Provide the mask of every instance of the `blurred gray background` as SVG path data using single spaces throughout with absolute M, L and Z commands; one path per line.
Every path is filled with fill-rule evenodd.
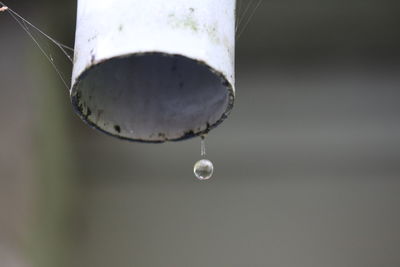
M 400 15 L 400 2 L 387 0 L 308 0 L 302 1 L 289 0 L 285 1 L 264 1 L 237 44 L 237 102 L 229 119 L 207 137 L 207 154 L 216 167 L 213 179 L 208 182 L 198 182 L 192 175 L 193 164 L 200 158 L 200 140 L 154 145 L 131 143 L 117 140 L 90 129 L 72 111 L 67 92 L 51 67 L 27 36 L 7 14 L 0 14 L 0 267 L 109 266 L 173 267 L 228 266 L 324 267 L 351 266 L 400 266 L 400 104 Z M 17 1 L 11 0 L 6 4 L 63 43 L 73 45 L 76 1 L 58 0 Z M 67 77 L 71 67 L 67 62 L 58 61 Z

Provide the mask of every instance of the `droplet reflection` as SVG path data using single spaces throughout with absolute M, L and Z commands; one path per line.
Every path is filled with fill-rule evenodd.
M 194 173 L 196 177 L 200 180 L 207 180 L 211 178 L 213 173 L 214 169 L 212 162 L 206 159 L 202 159 L 195 163 L 194 168 Z

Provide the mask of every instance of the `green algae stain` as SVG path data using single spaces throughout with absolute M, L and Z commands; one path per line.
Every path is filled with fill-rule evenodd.
M 217 23 L 212 24 L 214 25 L 205 25 L 205 29 L 208 35 L 212 42 L 216 43 L 214 44 L 219 44 L 221 42 L 218 33 L 218 27 Z
M 195 32 L 199 31 L 198 30 L 198 24 L 193 18 L 189 17 L 187 17 L 183 22 L 183 26 L 187 28 L 189 28 Z
M 194 8 L 189 8 L 190 13 L 188 13 L 179 17 L 175 14 L 171 12 L 168 16 L 168 23 L 174 27 L 175 28 L 182 28 L 189 29 L 194 32 L 198 32 L 199 31 L 199 27 L 198 23 L 195 18 L 194 14 L 195 10 Z
M 219 31 L 218 22 L 214 22 L 213 24 L 204 24 L 200 25 L 196 18 L 196 10 L 193 8 L 189 8 L 183 15 L 174 13 L 168 13 L 168 24 L 177 29 L 190 29 L 192 32 L 197 33 L 201 32 L 206 33 L 211 41 L 215 44 L 221 44 L 221 40 L 219 35 Z

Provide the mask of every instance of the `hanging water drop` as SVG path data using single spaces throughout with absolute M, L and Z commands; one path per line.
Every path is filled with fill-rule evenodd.
M 210 160 L 206 159 L 202 159 L 198 161 L 197 161 L 194 166 L 194 173 L 196 177 L 200 180 L 207 180 L 211 178 L 214 170 L 213 164 Z M 205 158 L 206 153 L 205 144 L 205 138 L 203 135 L 201 138 L 201 156 Z
M 212 162 L 206 159 L 202 159 L 197 162 L 196 163 L 194 166 L 194 173 L 196 177 L 200 180 L 207 180 L 211 178 L 213 173 L 214 169 Z
M 203 158 L 206 154 L 205 143 L 205 138 L 203 135 L 201 138 L 201 155 Z

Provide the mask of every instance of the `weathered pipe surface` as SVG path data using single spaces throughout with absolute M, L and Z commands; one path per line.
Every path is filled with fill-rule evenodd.
M 137 0 L 78 0 L 77 28 L 71 94 L 72 103 L 76 111 L 85 122 L 99 130 L 116 137 L 133 141 L 158 142 L 182 140 L 206 133 L 225 119 L 231 110 L 234 101 L 235 21 L 235 0 L 153 0 L 149 1 Z

